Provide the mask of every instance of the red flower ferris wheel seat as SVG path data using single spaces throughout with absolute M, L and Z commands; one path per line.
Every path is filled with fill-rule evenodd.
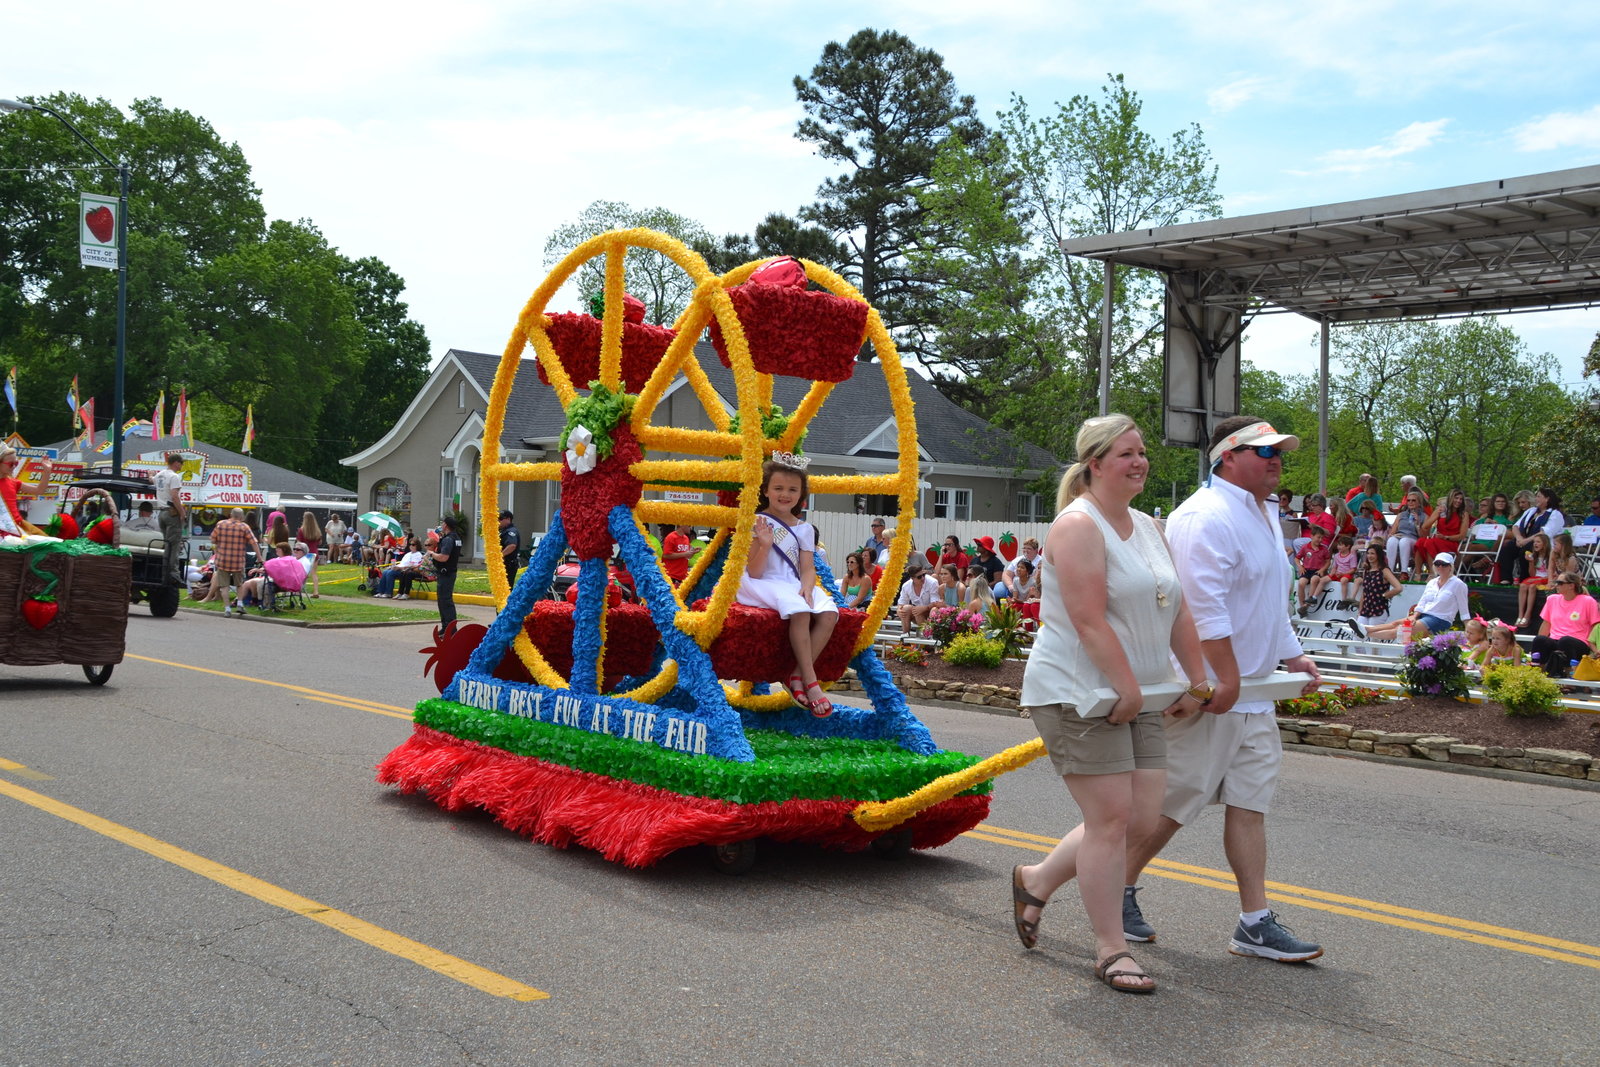
M 658 635 L 648 609 L 638 604 L 625 603 L 607 609 L 605 627 L 606 640 L 601 674 L 606 677 L 647 674 L 650 670 Z M 574 605 L 565 602 L 539 600 L 523 625 L 530 638 L 553 669 L 564 677 L 571 677 L 573 666 L 572 646 Z
M 600 378 L 600 352 L 603 324 L 601 319 L 587 314 L 564 312 L 547 315 L 546 332 L 564 368 L 575 386 L 582 389 Z M 677 334 L 673 328 L 626 320 L 623 325 L 621 360 L 623 391 L 636 394 L 642 389 Z M 541 383 L 549 385 L 549 379 L 541 363 L 537 368 Z
M 730 606 L 722 629 L 709 648 L 715 673 L 721 678 L 761 682 L 781 682 L 796 670 L 788 637 L 788 623 L 774 611 L 735 603 Z M 866 616 L 863 611 L 843 609 L 836 627 L 816 665 L 819 679 L 827 682 L 838 679 L 848 666 Z M 691 606 L 695 610 L 703 610 L 708 601 L 702 599 Z
M 727 289 L 746 336 L 755 370 L 764 373 L 835 382 L 850 379 L 866 334 L 868 305 L 828 293 L 751 281 Z M 723 365 L 732 367 L 721 325 L 713 321 L 710 339 Z

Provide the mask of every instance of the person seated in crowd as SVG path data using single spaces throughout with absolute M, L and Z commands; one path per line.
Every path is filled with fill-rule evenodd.
M 844 598 L 846 607 L 859 610 L 865 610 L 873 592 L 872 580 L 864 565 L 863 558 L 870 550 L 864 549 L 846 556 L 844 573 L 839 579 L 840 590 Z
M 1421 535 L 1413 550 L 1419 564 L 1428 565 L 1439 552 L 1459 553 L 1464 538 L 1469 534 L 1470 506 L 1464 490 L 1459 486 L 1453 486 L 1446 495 L 1442 503 L 1428 514 L 1422 526 Z
M 1008 590 L 1009 597 L 1018 605 L 1038 602 L 1040 598 L 1040 586 L 1035 561 L 1022 560 L 1018 559 L 1013 587 Z
M 1280 491 L 1277 496 L 1277 515 L 1285 549 L 1292 554 L 1296 550 L 1303 528 L 1300 517 L 1296 515 L 1292 506 L 1293 492 L 1286 489 Z
M 1003 580 L 1008 588 L 1014 583 L 1016 572 L 1016 565 L 1019 560 L 1025 560 L 1037 571 L 1040 546 L 1036 538 L 1030 537 L 1023 540 L 1020 547 L 1020 554 L 1018 558 L 1007 563 L 1003 573 Z
M 1503 542 L 1497 561 L 1501 581 L 1519 585 L 1529 576 L 1534 557 L 1529 554 L 1534 535 L 1543 532 L 1548 540 L 1565 528 L 1565 520 L 1560 510 L 1560 498 L 1554 489 L 1543 487 L 1534 493 L 1528 505 L 1519 511 Z M 1525 490 L 1516 497 L 1519 501 L 1527 495 Z
M 1412 623 L 1410 636 L 1413 641 L 1447 631 L 1457 619 L 1470 619 L 1467 585 L 1454 575 L 1454 554 L 1441 552 L 1433 562 L 1434 576 L 1424 588 L 1421 597 L 1408 615 Z M 1379 640 L 1392 640 L 1405 627 L 1403 620 L 1366 628 L 1366 636 Z
M 1594 497 L 1588 502 L 1589 514 L 1585 517 L 1580 525 L 1591 526 L 1596 525 L 1600 525 L 1600 497 Z
M 274 556 L 266 560 L 259 569 L 261 573 L 246 580 L 241 587 L 241 610 L 246 606 L 265 606 L 265 585 L 268 578 L 280 589 L 286 592 L 301 592 L 310 572 L 307 546 L 302 541 L 278 542 L 273 547 Z
M 1368 472 L 1362 475 L 1357 488 L 1347 498 L 1347 506 L 1353 515 L 1358 536 L 1369 537 L 1375 517 L 1380 520 L 1385 507 L 1383 499 L 1378 491 L 1378 480 Z
M 1329 545 L 1333 544 L 1338 534 L 1338 530 L 1335 516 L 1328 510 L 1326 498 L 1321 493 L 1314 493 L 1304 497 L 1304 514 L 1305 524 L 1302 536 L 1305 540 L 1309 540 L 1311 526 L 1319 526 L 1324 529 Z M 1303 545 L 1296 543 L 1296 550 Z
M 1340 585 L 1339 608 L 1346 610 L 1354 606 L 1351 594 L 1359 565 L 1359 557 L 1351 535 L 1341 535 L 1334 541 L 1334 548 L 1322 573 L 1313 578 L 1308 594 L 1310 601 L 1315 601 L 1328 586 L 1337 581 Z
M 886 523 L 884 519 L 875 517 L 870 524 L 871 535 L 863 547 L 871 551 L 875 560 L 880 553 L 886 553 L 889 549 L 892 532 L 886 533 Z
M 1417 491 L 1425 508 L 1431 505 L 1431 500 L 1426 492 L 1420 489 L 1416 476 L 1408 474 L 1400 477 L 1400 498 L 1402 503 L 1410 492 Z
M 949 564 L 941 564 L 935 569 L 939 583 L 939 595 L 944 605 L 952 607 L 960 607 L 965 599 L 965 584 L 962 580 L 961 573 L 956 566 Z
M 1483 662 L 1485 668 L 1493 666 L 1522 664 L 1524 658 L 1524 653 L 1517 641 L 1514 631 L 1504 623 L 1494 619 L 1489 626 L 1489 646 Z
M 159 525 L 154 515 L 154 504 L 150 501 L 142 501 L 139 505 L 137 514 L 123 524 L 123 533 L 144 532 L 152 532 L 159 533 Z
M 866 600 L 863 602 L 862 611 L 869 607 L 882 579 L 882 567 L 878 564 L 878 552 L 870 548 L 863 548 L 858 554 L 861 561 L 862 571 L 871 586 Z
M 964 574 L 969 562 L 969 556 L 961 550 L 959 538 L 955 535 L 949 535 L 944 540 L 937 566 L 941 567 L 950 566 L 957 568 L 957 575 Z
M 408 549 L 397 562 L 383 570 L 375 585 L 373 594 L 375 598 L 409 599 L 413 581 L 423 572 L 425 558 L 421 542 L 413 536 L 408 545 Z
M 1550 576 L 1553 572 L 1550 565 L 1552 543 L 1550 539 L 1544 532 L 1537 532 L 1530 541 L 1530 547 L 1525 553 L 1529 574 L 1518 583 L 1518 614 L 1514 627 L 1519 630 L 1532 622 L 1535 617 L 1534 612 L 1540 591 L 1548 591 Z
M 1579 573 L 1569 569 L 1555 576 L 1555 594 L 1547 598 L 1541 613 L 1542 622 L 1539 631 L 1530 644 L 1530 656 L 1551 678 L 1562 678 L 1567 676 L 1573 663 L 1594 653 L 1591 637 L 1595 626 L 1600 623 L 1600 603 L 1587 593 Z
M 1004 562 L 995 552 L 995 544 L 993 538 L 986 535 L 974 538 L 973 543 L 977 554 L 971 561 L 982 566 L 985 578 L 993 588 L 997 588 L 999 583 L 1003 582 L 1004 570 Z
M 1303 615 L 1323 585 L 1332 552 L 1325 529 L 1320 526 L 1312 526 L 1310 530 L 1311 536 L 1308 542 L 1294 554 L 1299 568 L 1296 586 L 1298 613 Z
M 1357 537 L 1357 529 L 1353 514 L 1343 500 L 1335 498 L 1329 505 L 1329 513 L 1333 521 L 1333 529 L 1336 535 L 1347 534 L 1353 537 Z
M 1400 508 L 1392 519 L 1386 542 L 1386 552 L 1389 565 L 1398 575 L 1406 576 L 1413 581 L 1421 580 L 1413 565 L 1413 551 L 1428 517 L 1420 491 L 1414 488 L 1407 490 Z
M 990 586 L 979 568 L 978 573 L 967 580 L 966 587 L 966 599 L 963 606 L 970 610 L 985 614 L 996 605 L 996 600 Z
M 1469 670 L 1481 670 L 1490 647 L 1488 632 L 1488 625 L 1485 620 L 1475 617 L 1466 622 L 1463 627 L 1465 640 L 1462 646 L 1463 654 L 1463 666 Z
M 906 579 L 901 588 L 897 604 L 897 614 L 903 633 L 910 634 L 912 628 L 926 623 L 935 603 L 941 602 L 939 583 L 927 574 L 923 562 L 911 559 L 906 568 Z

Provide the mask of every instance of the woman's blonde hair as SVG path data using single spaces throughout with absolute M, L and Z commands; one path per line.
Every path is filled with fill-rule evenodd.
M 1067 468 L 1058 486 L 1056 509 L 1058 513 L 1084 492 L 1090 483 L 1089 463 L 1104 456 L 1116 440 L 1128 431 L 1139 429 L 1133 419 L 1127 415 L 1114 413 L 1085 420 L 1077 433 L 1075 445 L 1077 461 Z

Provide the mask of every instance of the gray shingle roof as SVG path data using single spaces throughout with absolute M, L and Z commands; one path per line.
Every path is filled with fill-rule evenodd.
M 920 447 L 936 462 L 1014 469 L 1050 470 L 1060 465 L 1055 456 L 998 428 L 949 400 L 928 380 L 908 370 L 908 385 L 915 407 Z M 809 425 L 805 448 L 809 453 L 845 455 L 893 413 L 887 384 L 877 364 L 861 364 L 852 378 L 833 389 L 819 417 Z M 523 359 L 509 402 L 502 444 L 511 449 L 522 447 L 523 439 L 545 439 L 559 434 L 565 418 L 553 390 L 539 382 L 534 360 Z M 721 365 L 709 343 L 702 341 L 695 347 L 701 365 L 718 394 L 733 404 L 736 393 L 731 371 Z M 488 394 L 499 362 L 498 356 L 452 349 L 453 354 Z M 777 376 L 773 390 L 774 402 L 792 412 L 811 386 L 809 380 Z
M 208 462 L 226 466 L 243 466 L 251 471 L 251 487 L 259 491 L 279 493 L 293 497 L 324 496 L 353 497 L 354 491 L 263 461 L 255 457 L 197 440 L 191 450 L 206 455 Z M 153 441 L 149 438 L 136 437 L 125 439 L 123 447 L 124 458 L 147 452 L 189 450 L 184 438 L 168 436 Z M 70 439 L 53 445 L 63 457 L 75 442 Z M 108 461 L 108 457 L 96 454 L 89 458 L 93 462 Z

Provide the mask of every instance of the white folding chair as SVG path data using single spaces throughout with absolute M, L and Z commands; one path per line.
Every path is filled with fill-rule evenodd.
M 1469 533 L 1456 554 L 1457 558 L 1455 570 L 1458 575 L 1464 572 L 1463 564 L 1474 557 L 1487 557 L 1492 561 L 1497 555 L 1508 527 L 1497 523 L 1482 523 L 1472 526 Z
M 1586 583 L 1590 583 L 1600 576 L 1600 525 L 1582 525 L 1569 527 L 1567 531 L 1571 536 L 1575 554 Z

